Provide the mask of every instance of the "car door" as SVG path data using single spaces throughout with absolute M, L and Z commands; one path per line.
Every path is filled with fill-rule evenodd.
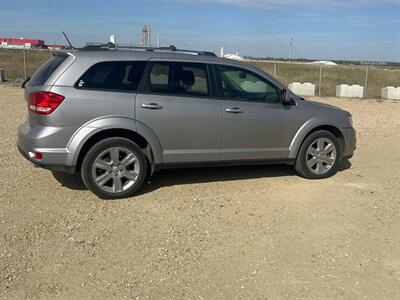
M 163 163 L 199 162 L 216 161 L 218 158 L 222 125 L 221 101 L 215 97 L 211 85 L 208 64 L 185 62 L 174 62 L 155 60 L 151 60 L 146 72 L 142 91 L 136 96 L 136 120 L 149 128 L 159 139 L 163 152 Z
M 287 105 L 283 105 L 281 101 L 281 93 L 279 88 L 262 76 L 250 70 L 240 67 L 224 65 L 218 65 L 214 67 L 220 93 L 223 99 L 222 108 L 223 127 L 220 154 L 220 160 L 228 160 L 281 159 L 287 158 L 289 153 L 289 148 L 292 138 L 294 111 L 294 106 Z

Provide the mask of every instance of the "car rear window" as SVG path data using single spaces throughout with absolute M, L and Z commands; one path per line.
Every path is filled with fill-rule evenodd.
M 84 73 L 75 85 L 76 88 L 89 89 L 120 91 L 135 91 L 137 90 L 146 65 L 146 61 L 115 61 L 111 62 L 104 62 L 95 64 Z
M 37 86 L 44 85 L 45 83 L 51 75 L 61 64 L 67 57 L 66 55 L 58 55 L 53 57 L 49 60 L 37 71 L 36 71 L 32 77 L 29 82 L 29 86 Z

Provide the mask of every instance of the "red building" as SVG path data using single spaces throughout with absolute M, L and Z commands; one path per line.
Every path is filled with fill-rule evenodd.
M 36 48 L 40 49 L 45 48 L 45 42 L 42 40 L 33 39 L 29 39 L 19 38 L 21 39 L 13 38 L 0 38 L 0 47 L 7 48 Z

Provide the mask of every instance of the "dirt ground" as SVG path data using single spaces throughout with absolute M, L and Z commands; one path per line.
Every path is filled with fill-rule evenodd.
M 333 179 L 310 181 L 297 177 L 289 166 L 228 167 L 161 171 L 147 184 L 141 195 L 134 198 L 115 201 L 100 200 L 85 189 L 78 177 L 56 174 L 34 167 L 20 156 L 16 148 L 16 130 L 26 115 L 21 89 L 0 85 L 1 150 L 0 155 L 0 297 L 6 299 L 272 299 L 400 299 L 400 103 L 392 101 L 329 99 L 319 100 L 342 107 L 352 113 L 358 136 L 357 150 L 353 159 Z

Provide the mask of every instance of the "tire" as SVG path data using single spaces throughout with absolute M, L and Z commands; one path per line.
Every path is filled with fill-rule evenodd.
M 309 179 L 322 179 L 330 177 L 336 174 L 341 162 L 342 156 L 340 144 L 337 137 L 330 132 L 322 130 L 311 133 L 305 140 L 304 140 L 299 150 L 295 165 L 295 170 L 299 176 Z
M 83 161 L 81 169 L 81 175 L 84 183 L 88 189 L 102 199 L 118 199 L 133 196 L 140 188 L 143 184 L 147 175 L 147 160 L 140 147 L 129 139 L 117 137 L 112 137 L 100 141 L 91 148 L 86 155 Z

